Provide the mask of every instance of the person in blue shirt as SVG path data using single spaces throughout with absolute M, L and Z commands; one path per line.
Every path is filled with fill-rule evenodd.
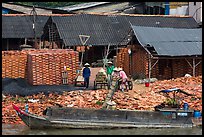
M 87 63 L 86 62 L 84 66 L 85 68 L 83 70 L 84 84 L 85 88 L 88 88 L 89 86 L 89 80 L 91 73 L 89 66 L 91 66 Z

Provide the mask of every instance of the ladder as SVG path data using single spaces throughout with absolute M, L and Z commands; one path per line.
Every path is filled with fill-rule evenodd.
M 54 34 L 53 25 L 52 23 L 50 27 L 50 25 L 48 26 L 49 30 L 49 40 L 50 44 L 52 47 L 50 48 L 54 48 L 53 47 L 54 35 L 53 37 Z

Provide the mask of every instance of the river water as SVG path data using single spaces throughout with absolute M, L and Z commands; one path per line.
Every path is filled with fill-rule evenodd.
M 97 130 L 85 129 L 54 129 L 32 130 L 28 128 L 28 127 L 24 125 L 14 124 L 2 124 L 2 135 L 202 135 L 202 127 L 184 128 L 142 128 L 122 129 L 101 129 Z

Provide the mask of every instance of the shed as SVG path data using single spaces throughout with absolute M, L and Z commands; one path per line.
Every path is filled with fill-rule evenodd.
M 33 41 L 34 37 L 35 39 L 35 33 L 37 39 L 40 39 L 42 34 L 43 34 L 43 28 L 46 22 L 49 17 L 47 16 L 45 16 L 37 15 L 35 24 L 35 28 L 36 28 L 35 32 L 34 34 L 33 23 L 33 17 L 32 15 L 20 14 L 3 14 L 2 17 L 2 35 L 3 43 L 2 50 L 6 50 L 13 49 L 17 50 L 21 44 L 25 44 L 25 41 L 28 40 Z
M 169 28 L 149 27 L 131 25 L 138 42 L 137 46 L 143 47 L 143 53 L 145 50 L 145 55 L 142 56 L 146 59 L 147 66 L 142 66 L 147 69 L 144 72 L 147 78 L 148 73 L 148 78 L 152 77 L 151 73 L 154 72 L 153 76 L 158 78 L 158 75 L 163 75 L 162 77 L 168 78 L 172 78 L 180 76 L 184 76 L 186 73 L 190 74 L 194 76 L 202 74 L 202 63 L 201 65 L 202 59 L 202 29 L 200 28 L 189 29 L 183 28 Z M 138 62 L 134 62 L 138 65 L 141 64 Z
M 139 26 L 164 27 L 181 28 L 195 28 L 200 27 L 192 17 L 184 16 L 186 17 L 170 16 L 166 16 L 160 15 L 156 16 L 150 15 L 141 15 L 123 14 L 125 15 L 117 14 L 68 14 L 70 15 L 51 16 L 47 22 L 44 28 L 44 34 L 43 36 L 46 41 L 53 41 L 61 44 L 57 47 L 64 48 L 75 48 L 78 46 L 82 45 L 80 40 L 79 35 L 86 35 L 90 36 L 89 40 L 86 42 L 86 46 L 90 49 L 85 53 L 89 56 L 90 64 L 94 60 L 101 58 L 103 51 L 106 50 L 108 45 L 112 46 L 111 47 L 111 53 L 109 57 L 114 57 L 117 53 L 117 48 L 124 47 L 130 44 L 131 38 L 131 32 L 132 28 L 130 23 L 135 24 Z M 51 30 L 55 30 L 52 33 Z M 90 58 L 95 58 L 93 60 Z

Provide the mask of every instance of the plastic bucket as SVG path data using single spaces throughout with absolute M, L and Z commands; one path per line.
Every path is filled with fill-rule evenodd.
M 184 103 L 183 108 L 184 110 L 188 110 L 188 103 Z
M 201 112 L 198 110 L 194 110 L 194 115 L 192 115 L 196 118 L 200 117 L 201 116 Z
M 149 87 L 150 83 L 149 82 L 145 82 L 145 87 Z

